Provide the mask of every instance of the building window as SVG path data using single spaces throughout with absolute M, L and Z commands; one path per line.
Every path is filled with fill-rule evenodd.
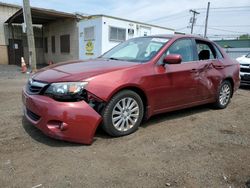
M 110 27 L 109 32 L 109 40 L 112 41 L 119 41 L 117 42 L 125 41 L 126 39 L 126 29 L 118 28 L 114 27 Z
M 52 36 L 51 39 L 51 47 L 52 53 L 55 53 L 56 49 L 55 51 L 55 36 Z
M 60 38 L 60 45 L 61 53 L 70 53 L 70 35 L 61 35 Z
M 45 53 L 48 53 L 48 38 L 46 38 L 48 37 L 44 38 L 44 49 Z
M 94 32 L 94 27 L 86 27 L 88 28 L 84 28 L 84 40 L 87 41 L 91 40 L 95 40 L 95 39 L 94 35 L 95 37 Z

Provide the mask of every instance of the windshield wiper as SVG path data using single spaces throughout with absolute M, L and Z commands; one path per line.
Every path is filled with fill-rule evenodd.
M 135 62 L 139 62 L 134 60 L 128 59 L 120 59 L 112 57 L 106 59 L 113 60 L 122 61 Z
M 113 58 L 115 57 L 111 57 L 107 59 L 114 60 L 121 60 L 123 59 Z

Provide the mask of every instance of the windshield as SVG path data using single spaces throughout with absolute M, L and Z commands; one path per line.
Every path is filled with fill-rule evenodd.
M 248 58 L 250 58 L 250 53 L 249 53 L 245 56 Z
M 137 38 L 131 39 L 120 44 L 115 47 L 103 55 L 102 58 L 112 59 L 117 60 L 131 61 L 138 62 L 145 62 L 151 60 L 158 52 L 169 40 L 168 38 L 152 37 L 143 37 L 141 38 Z

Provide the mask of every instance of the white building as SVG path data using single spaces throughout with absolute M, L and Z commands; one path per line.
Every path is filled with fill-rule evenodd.
M 163 34 L 174 34 L 174 30 L 167 28 L 149 24 L 114 17 L 103 15 L 93 15 L 89 16 L 85 15 L 73 14 L 51 10 L 32 7 L 31 12 L 33 24 L 37 59 L 37 64 L 46 64 L 51 61 L 55 63 L 60 62 L 79 59 L 89 59 L 97 57 L 101 55 L 118 44 L 128 39 L 141 36 Z M 15 64 L 20 66 L 21 62 L 21 57 L 24 57 L 25 61 L 29 62 L 29 57 L 27 39 L 26 33 L 23 33 L 22 24 L 24 22 L 23 15 L 23 11 L 21 7 L 15 5 L 3 4 L 0 3 L 0 10 L 7 10 L 5 11 L 0 11 L 0 17 L 3 16 L 0 20 L 0 64 Z M 5 29 L 3 33 L 3 28 Z
M 93 15 L 83 19 L 78 22 L 79 40 L 79 59 L 85 59 L 94 58 L 99 56 L 115 46 L 121 42 L 131 38 L 143 36 L 163 34 L 174 34 L 174 30 L 172 29 L 144 23 L 119 18 L 103 15 Z

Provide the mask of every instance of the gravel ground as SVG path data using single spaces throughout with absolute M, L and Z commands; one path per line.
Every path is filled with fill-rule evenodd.
M 83 187 L 195 187 L 246 187 L 246 183 L 250 178 L 250 88 L 244 88 L 237 91 L 227 109 L 223 110 L 214 110 L 207 105 L 155 116 L 141 126 L 137 133 L 121 138 L 112 138 L 106 135 L 102 130 L 98 130 L 94 143 L 90 146 L 81 145 L 55 140 L 47 137 L 25 120 L 22 115 L 21 90 L 28 76 L 18 72 L 20 68 L 13 66 L 0 66 L 0 73 L 0 115 L 0 187 Z

